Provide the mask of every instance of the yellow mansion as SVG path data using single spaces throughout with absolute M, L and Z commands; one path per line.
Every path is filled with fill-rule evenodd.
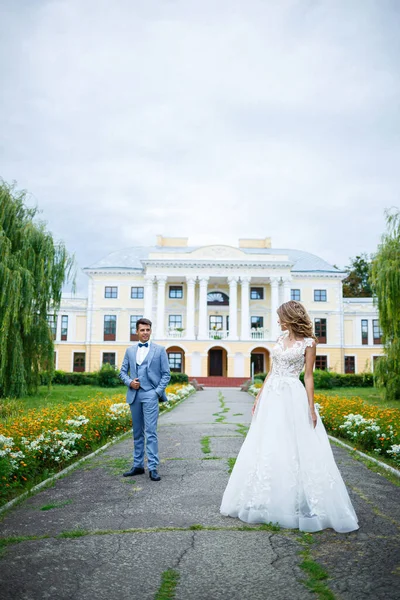
M 214 245 L 199 247 L 188 246 L 187 238 L 167 238 L 158 235 L 155 247 L 134 247 L 115 252 L 84 270 L 88 278 L 88 298 L 64 297 L 58 315 L 49 317 L 55 338 L 56 368 L 65 371 L 95 371 L 105 362 L 120 366 L 127 347 L 136 340 L 136 321 L 141 315 L 153 321 L 153 340 L 166 347 L 172 371 L 184 372 L 193 378 L 217 376 L 247 378 L 250 374 L 269 370 L 270 351 L 279 333 L 276 310 L 281 303 L 291 299 L 303 302 L 312 319 L 318 339 L 316 368 L 340 372 L 355 373 L 373 370 L 375 358 L 383 353 L 377 310 L 369 298 L 343 299 L 342 282 L 346 274 L 316 256 L 304 251 L 272 248 L 270 239 L 240 239 L 237 247 Z

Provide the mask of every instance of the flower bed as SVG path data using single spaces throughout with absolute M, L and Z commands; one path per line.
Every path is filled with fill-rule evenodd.
M 400 465 L 400 411 L 396 409 L 383 409 L 378 406 L 370 405 L 358 397 L 346 398 L 315 393 L 315 402 L 326 429 L 333 435 L 350 440 L 356 449 L 371 451 Z M 249 391 L 254 397 L 262 385 L 257 383 L 250 386 Z
M 327 430 L 337 436 L 349 439 L 357 449 L 365 449 L 392 460 L 400 466 L 400 411 L 396 409 L 383 409 L 378 406 L 369 405 L 360 398 L 356 397 L 348 398 L 315 394 L 315 400 L 321 417 Z
M 17 490 L 24 488 L 54 472 L 63 468 L 76 457 L 84 455 L 119 435 L 131 429 L 131 416 L 129 407 L 125 400 L 125 393 L 109 399 L 98 395 L 91 400 L 75 402 L 56 408 L 47 408 L 24 411 L 22 407 L 13 415 L 13 419 L 0 422 L 0 502 L 4 503 Z M 193 386 L 176 384 L 166 388 L 168 402 L 160 403 L 160 412 L 167 410 L 194 391 Z

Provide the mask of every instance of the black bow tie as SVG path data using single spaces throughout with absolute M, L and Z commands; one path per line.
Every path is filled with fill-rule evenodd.
M 144 346 L 144 347 L 148 347 L 149 345 L 149 343 L 147 342 L 145 343 L 138 343 L 138 347 L 140 348 Z

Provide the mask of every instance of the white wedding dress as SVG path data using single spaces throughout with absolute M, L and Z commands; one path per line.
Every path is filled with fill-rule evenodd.
M 225 516 L 237 517 L 246 523 L 276 523 L 285 528 L 297 528 L 302 531 L 313 532 L 331 527 L 338 532 L 348 532 L 358 529 L 357 517 L 343 481 L 335 462 L 327 435 L 319 415 L 315 429 L 312 424 L 306 391 L 298 376 L 304 367 L 306 348 L 315 342 L 310 338 L 305 338 L 288 348 L 287 332 L 279 338 L 272 352 L 272 370 L 260 396 L 250 428 L 238 456 L 222 500 L 220 511 Z

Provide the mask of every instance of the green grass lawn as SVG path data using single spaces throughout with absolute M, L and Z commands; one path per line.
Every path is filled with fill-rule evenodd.
M 98 396 L 105 396 L 110 397 L 120 395 L 125 396 L 125 386 L 119 386 L 116 388 L 103 388 L 95 386 L 55 385 L 50 389 L 45 386 L 40 387 L 37 394 L 33 396 L 28 396 L 15 400 L 2 400 L 0 403 L 14 403 L 27 409 L 38 409 L 63 404 L 67 404 L 71 402 L 77 402 L 83 400 L 89 400 Z
M 391 408 L 400 409 L 400 401 L 396 401 L 386 402 L 384 399 L 383 391 L 373 387 L 350 387 L 346 388 L 336 388 L 324 390 L 315 390 L 315 394 L 321 394 L 329 396 L 336 396 L 350 398 L 356 396 L 361 398 L 370 405 L 378 406 L 382 408 Z

